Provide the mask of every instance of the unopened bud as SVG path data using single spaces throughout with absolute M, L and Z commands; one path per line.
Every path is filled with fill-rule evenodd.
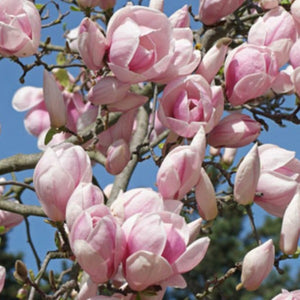
M 15 278 L 19 281 L 24 282 L 26 281 L 28 277 L 28 273 L 26 265 L 20 260 L 17 260 L 15 263 L 15 272 L 13 273 Z

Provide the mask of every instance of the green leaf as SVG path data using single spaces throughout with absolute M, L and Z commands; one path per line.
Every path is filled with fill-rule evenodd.
M 4 234 L 5 232 L 5 226 L 0 226 L 0 234 Z
M 39 10 L 44 7 L 44 6 L 45 5 L 36 3 L 35 6 L 38 10 Z
M 79 7 L 74 6 L 70 6 L 70 10 L 74 11 L 79 12 L 81 11 Z
M 56 60 L 56 61 L 58 65 L 62 65 L 66 64 L 66 57 L 64 53 L 61 52 L 57 55 Z
M 67 89 L 70 87 L 70 83 L 68 73 L 67 71 L 63 69 L 60 69 L 54 73 L 54 75 L 61 85 Z
M 44 144 L 45 142 L 45 146 L 46 145 L 51 141 L 53 137 L 57 132 L 58 131 L 54 128 L 50 128 L 45 137 Z

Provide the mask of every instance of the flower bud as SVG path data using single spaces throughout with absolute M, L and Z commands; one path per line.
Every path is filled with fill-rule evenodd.
M 216 217 L 218 213 L 216 197 L 214 188 L 207 174 L 203 168 L 201 168 L 201 176 L 199 181 L 195 187 L 195 195 L 199 214 L 203 219 L 208 220 L 212 220 Z
M 248 252 L 244 258 L 242 266 L 241 283 L 236 289 L 241 289 L 241 286 L 245 287 L 249 291 L 253 291 L 258 289 L 264 279 L 268 276 L 272 269 L 274 263 L 275 255 L 275 248 L 271 239 L 266 242 Z
M 59 128 L 66 125 L 67 120 L 66 113 L 66 109 L 64 101 L 63 96 L 57 84 L 57 83 L 52 74 L 44 70 L 43 83 L 43 87 L 44 99 L 46 106 L 48 112 L 50 117 L 51 126 L 55 128 Z
M 209 133 L 207 143 L 214 147 L 228 147 L 235 148 L 244 146 L 252 142 L 260 135 L 261 125 L 250 117 L 244 114 L 238 113 L 233 113 L 220 121 L 216 127 Z
M 236 174 L 234 188 L 234 198 L 238 203 L 243 205 L 247 205 L 252 203 L 254 199 L 260 173 L 260 161 L 257 144 L 255 144 L 245 157 L 239 166 Z
M 106 160 L 105 165 L 106 170 L 111 174 L 116 175 L 122 172 L 122 171 L 130 160 L 131 159 L 131 155 L 128 143 L 122 139 L 119 139 L 115 141 L 108 147 Z
M 88 156 L 82 148 L 68 143 L 65 143 L 53 148 L 48 147 L 39 161 L 34 171 L 33 180 L 38 198 L 47 216 L 54 221 L 61 221 L 65 220 L 65 214 L 67 203 L 71 195 L 80 182 L 91 182 L 92 176 L 91 162 Z
M 104 36 L 96 23 L 92 21 L 88 18 L 84 18 L 81 23 L 79 27 L 78 42 L 78 49 L 81 56 L 84 62 L 89 69 L 93 70 L 97 70 L 101 69 L 104 65 L 103 60 L 107 45 L 106 44 L 106 40 Z
M 288 255 L 294 254 L 297 250 L 300 233 L 300 192 L 299 187 L 294 196 L 289 204 L 286 209 L 283 216 L 281 232 L 280 239 L 280 248 L 282 252 Z

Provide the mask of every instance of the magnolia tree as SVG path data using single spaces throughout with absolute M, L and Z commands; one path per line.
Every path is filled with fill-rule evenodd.
M 42 3 L 26 0 L 1 0 L 0 5 L 0 54 L 3 60 L 11 60 L 23 71 L 19 82 L 24 83 L 32 70 L 38 67 L 43 77 L 43 87 L 25 86 L 15 91 L 11 106 L 18 111 L 27 111 L 24 122 L 26 130 L 37 138 L 38 154 L 20 154 L 0 159 L 0 174 L 7 174 L 0 181 L 0 216 L 1 234 L 24 221 L 28 225 L 30 216 L 36 216 L 56 228 L 55 238 L 57 249 L 49 251 L 42 263 L 27 229 L 28 238 L 39 269 L 36 275 L 20 260 L 16 260 L 14 276 L 21 286 L 16 292 L 18 299 L 91 299 L 162 299 L 169 287 L 184 289 L 187 283 L 182 275 L 203 262 L 212 242 L 210 236 L 213 225 L 226 207 L 243 210 L 249 217 L 256 246 L 230 266 L 221 278 L 208 278 L 204 289 L 194 293 L 197 299 L 208 299 L 211 292 L 234 274 L 241 274 L 235 290 L 255 291 L 274 268 L 280 277 L 280 263 L 283 259 L 296 258 L 300 231 L 300 161 L 295 158 L 295 153 L 274 144 L 265 144 L 260 135 L 262 129 L 267 131 L 269 122 L 299 124 L 300 66 L 300 1 L 255 0 L 203 0 L 190 6 L 183 3 L 179 10 L 166 15 L 163 0 L 152 0 L 148 3 L 107 0 L 58 0 Z M 272 239 L 262 240 L 257 232 L 252 210 L 258 204 L 269 214 L 282 220 L 278 256 Z M 156 186 L 126 189 L 137 166 L 144 160 L 152 160 L 156 174 Z M 52 28 L 51 33 L 72 13 L 81 19 L 79 27 L 65 31 L 64 41 L 60 45 L 52 43 L 51 37 L 41 33 L 46 28 Z M 58 280 L 46 267 L 52 259 L 66 259 L 71 267 L 63 272 Z M 95 174 L 93 167 L 98 164 L 103 165 L 101 172 L 114 175 L 113 183 L 103 188 L 101 174 Z M 30 205 L 22 200 L 23 192 L 28 189 L 35 192 L 40 206 Z M 299 299 L 300 290 L 288 291 L 282 285 L 282 293 L 272 299 Z M 32 169 L 32 178 L 22 182 L 8 173 Z M 243 159 L 233 165 L 236 150 L 246 145 L 250 150 Z M 5 289 L 5 268 L 0 267 L 0 289 Z M 287 108 L 285 95 L 294 95 L 296 101 Z M 42 278 L 46 278 L 53 291 L 43 289 Z

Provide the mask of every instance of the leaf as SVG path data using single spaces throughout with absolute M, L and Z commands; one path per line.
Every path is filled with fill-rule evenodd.
M 45 6 L 42 4 L 37 3 L 36 2 L 35 7 L 39 10 Z
M 67 71 L 63 69 L 58 69 L 60 70 L 57 70 L 54 74 L 56 78 L 62 86 L 66 88 L 67 89 L 70 85 L 70 83 L 68 73 Z
M 51 141 L 53 137 L 57 132 L 58 131 L 54 128 L 50 128 L 45 137 L 44 144 L 46 145 Z
M 62 65 L 66 64 L 66 58 L 65 54 L 64 54 L 61 52 L 57 55 L 56 60 L 56 61 L 58 65 Z
M 70 10 L 78 12 L 82 11 L 80 9 L 80 8 L 74 6 L 70 6 Z

